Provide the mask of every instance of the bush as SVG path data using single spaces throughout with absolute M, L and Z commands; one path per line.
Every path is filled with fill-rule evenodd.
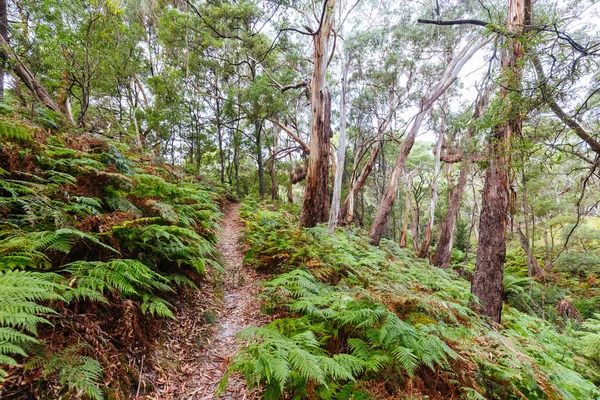
M 243 216 L 247 224 L 246 236 L 250 245 L 250 260 L 256 265 L 278 275 L 266 284 L 262 295 L 278 317 L 266 327 L 249 330 L 243 334 L 251 343 L 242 350 L 230 371 L 241 371 L 250 386 L 264 385 L 266 398 L 295 397 L 333 399 L 349 398 L 349 393 L 356 393 L 359 398 L 403 397 L 410 381 L 413 395 L 416 387 L 425 395 L 436 396 L 439 392 L 460 394 L 463 398 L 560 398 L 565 399 L 600 398 L 600 393 L 592 381 L 598 378 L 599 367 L 585 350 L 576 348 L 579 333 L 569 325 L 560 333 L 548 322 L 505 305 L 503 325 L 497 330 L 471 310 L 472 297 L 467 282 L 446 271 L 435 268 L 412 256 L 392 242 L 384 240 L 379 248 L 370 246 L 367 238 L 357 231 L 339 230 L 332 236 L 324 226 L 308 229 L 298 229 L 295 215 L 264 207 L 254 201 L 243 205 Z M 531 279 L 508 276 L 505 284 L 506 298 L 525 310 L 529 306 Z M 283 257 L 277 258 L 277 249 L 283 249 Z

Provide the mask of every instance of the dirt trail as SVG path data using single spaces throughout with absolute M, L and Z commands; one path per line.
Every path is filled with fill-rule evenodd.
M 238 204 L 227 204 L 217 247 L 222 255 L 226 272 L 223 276 L 222 296 L 218 295 L 221 287 L 212 288 L 213 294 L 202 289 L 194 294 L 192 299 L 187 301 L 192 305 L 178 311 L 177 320 L 169 323 L 167 336 L 168 340 L 157 353 L 155 360 L 154 383 L 155 393 L 142 399 L 181 399 L 192 400 L 215 399 L 214 393 L 230 362 L 230 358 L 237 353 L 242 344 L 234 335 L 249 326 L 265 325 L 268 321 L 260 313 L 260 303 L 256 298 L 261 288 L 256 284 L 265 278 L 251 268 L 243 268 L 244 253 L 241 243 L 241 236 L 243 225 L 238 216 Z M 258 394 L 249 392 L 242 377 L 231 375 L 227 391 L 218 398 L 231 400 L 259 398 Z M 215 318 L 214 327 L 206 322 Z

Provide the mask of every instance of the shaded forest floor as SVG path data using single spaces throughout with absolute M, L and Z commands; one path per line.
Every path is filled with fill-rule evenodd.
M 235 335 L 247 327 L 264 325 L 269 321 L 261 313 L 260 301 L 256 297 L 261 289 L 257 283 L 265 279 L 252 268 L 243 266 L 244 251 L 241 239 L 243 224 L 239 218 L 238 212 L 239 204 L 227 204 L 217 246 L 223 258 L 225 271 L 221 278 L 213 281 L 218 283 L 190 294 L 191 298 L 182 301 L 176 319 L 168 323 L 165 338 L 153 356 L 154 371 L 149 371 L 144 380 L 152 382 L 154 389 L 152 394 L 137 398 L 146 399 L 181 399 L 196 400 L 217 398 L 214 394 L 233 357 L 243 344 Z M 225 399 L 254 399 L 259 397 L 257 391 L 248 391 L 242 376 L 230 376 L 228 389 L 218 398 Z

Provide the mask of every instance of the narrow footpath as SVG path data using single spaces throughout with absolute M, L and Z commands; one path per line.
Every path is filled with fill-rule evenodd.
M 238 375 L 230 377 L 227 391 L 217 398 L 214 394 L 233 357 L 243 345 L 235 335 L 247 327 L 264 325 L 269 322 L 266 317 L 260 313 L 260 301 L 255 298 L 261 289 L 257 283 L 266 278 L 253 269 L 243 267 L 244 252 L 241 237 L 243 225 L 239 218 L 238 211 L 239 204 L 228 204 L 225 210 L 217 247 L 223 257 L 225 272 L 222 277 L 223 284 L 213 287 L 209 293 L 203 289 L 193 294 L 190 307 L 186 307 L 177 313 L 177 319 L 168 323 L 167 342 L 157 352 L 156 360 L 157 370 L 152 372 L 156 378 L 154 393 L 143 399 L 176 399 L 197 400 L 220 399 L 235 400 L 260 398 L 257 391 L 250 392 L 246 387 L 244 379 Z

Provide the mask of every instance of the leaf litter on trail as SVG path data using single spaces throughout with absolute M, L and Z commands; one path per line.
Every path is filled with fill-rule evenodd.
M 217 398 L 214 394 L 231 361 L 242 345 L 236 334 L 247 327 L 266 325 L 270 319 L 260 313 L 261 303 L 256 297 L 260 291 L 259 283 L 265 277 L 249 267 L 243 267 L 244 253 L 241 242 L 242 223 L 237 213 L 238 204 L 229 204 L 226 208 L 217 246 L 224 260 L 225 273 L 220 278 L 207 280 L 211 282 L 220 282 L 212 285 L 208 284 L 190 294 L 191 299 L 182 299 L 177 306 L 178 310 L 175 320 L 169 321 L 163 339 L 150 360 L 151 369 L 143 372 L 142 382 L 147 384 L 142 391 L 151 393 L 136 398 L 141 400 L 174 399 L 199 400 Z M 218 399 L 260 399 L 260 390 L 247 390 L 243 376 L 232 374 L 227 389 Z

